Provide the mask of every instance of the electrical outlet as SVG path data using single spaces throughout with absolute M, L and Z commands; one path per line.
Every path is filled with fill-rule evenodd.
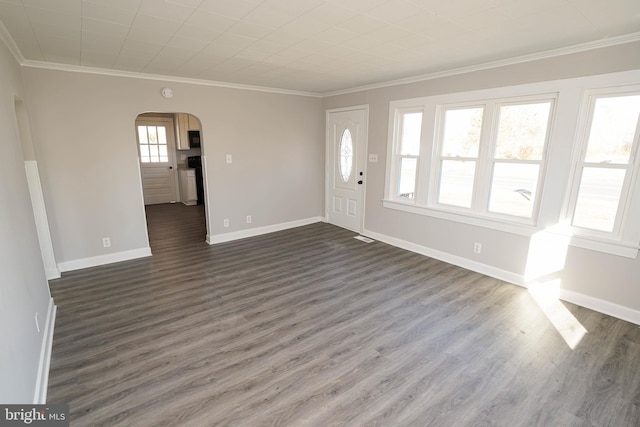
M 229 227 L 229 221 L 228 219 L 224 219 L 223 222 L 223 224 L 225 228 L 228 227 Z
M 109 237 L 104 237 L 102 240 L 103 247 L 106 248 L 110 247 L 111 246 L 111 242 Z
M 246 222 L 248 223 L 252 223 L 252 216 L 250 215 L 249 214 L 246 218 Z
M 474 253 L 479 254 L 481 253 L 482 245 L 481 243 L 475 241 L 473 249 Z
M 232 162 L 232 156 L 231 154 L 227 154 L 226 157 L 226 162 L 227 164 L 231 164 Z
M 35 317 L 34 315 L 36 327 L 38 333 L 40 333 L 40 329 L 38 317 L 38 312 L 35 312 Z

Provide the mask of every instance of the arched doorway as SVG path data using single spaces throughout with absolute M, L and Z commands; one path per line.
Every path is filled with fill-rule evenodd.
M 178 239 L 182 244 L 191 239 L 195 242 L 205 241 L 208 234 L 208 226 L 206 206 L 206 174 L 202 160 L 203 142 L 201 122 L 196 116 L 186 113 L 167 113 L 149 112 L 138 115 L 135 122 L 137 147 L 143 196 L 150 244 L 153 252 L 157 252 L 158 240 Z M 171 227 L 171 221 L 182 221 L 179 225 L 184 229 L 184 221 L 190 221 L 194 226 L 185 228 L 190 232 L 179 235 L 170 232 L 172 228 L 177 230 L 177 222 Z M 161 227 L 161 232 L 155 229 L 156 226 Z

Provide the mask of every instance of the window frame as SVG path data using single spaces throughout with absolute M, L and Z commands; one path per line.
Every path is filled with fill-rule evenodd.
M 558 92 L 529 95 L 522 95 L 452 103 L 439 103 L 436 107 L 434 142 L 432 152 L 431 173 L 429 177 L 429 189 L 427 197 L 427 207 L 431 209 L 492 220 L 533 226 L 537 225 L 546 172 L 549 148 L 552 138 L 552 133 L 555 120 Z M 441 174 L 442 160 L 450 157 L 442 156 L 444 115 L 446 111 L 467 108 L 483 108 L 483 115 L 478 153 L 475 159 L 476 165 L 476 170 L 473 188 L 471 206 L 468 208 L 445 204 L 438 202 L 438 196 Z M 500 111 L 501 106 L 522 105 L 548 102 L 550 104 L 545 139 L 540 160 L 500 159 L 495 158 L 499 125 Z M 489 209 L 494 167 L 497 163 L 520 164 L 534 164 L 539 165 L 535 198 L 532 208 L 532 215 L 527 217 L 491 211 Z
M 169 137 L 169 132 L 170 130 L 166 125 L 158 123 L 150 124 L 152 123 L 136 123 L 136 131 L 138 154 L 141 163 L 147 165 L 161 165 L 170 163 L 169 146 L 170 142 Z M 154 127 L 156 132 L 156 137 L 159 138 L 158 128 L 164 128 L 165 144 L 160 144 L 159 139 L 154 143 L 152 143 L 149 138 L 149 128 Z M 142 144 L 140 137 L 140 128 L 144 128 L 147 136 L 147 144 Z M 154 157 L 151 153 L 150 146 L 156 146 L 158 151 L 157 155 Z M 160 148 L 164 146 L 167 152 L 166 157 L 160 154 Z M 143 156 L 142 150 L 143 146 L 147 148 L 148 152 L 148 156 Z M 167 160 L 162 160 L 163 156 L 167 158 Z M 157 161 L 152 160 L 157 158 Z M 148 160 L 144 160 L 146 157 Z
M 603 74 L 476 89 L 445 86 L 438 89 L 435 94 L 388 100 L 388 116 L 384 194 L 381 208 L 425 217 L 425 227 L 450 222 L 527 237 L 531 237 L 541 232 L 562 236 L 570 246 L 628 258 L 636 258 L 640 252 L 640 222 L 630 218 L 640 218 L 640 168 L 627 195 L 628 199 L 626 218 L 622 223 L 622 231 L 619 238 L 581 234 L 570 226 L 568 217 L 570 193 L 577 160 L 579 144 L 576 139 L 584 123 L 584 105 L 585 94 L 600 90 L 611 92 L 620 87 L 640 87 L 640 69 Z M 421 183 L 431 184 L 430 174 L 426 180 L 424 173 L 430 173 L 431 157 L 435 132 L 435 105 L 471 102 L 493 99 L 532 96 L 552 93 L 557 94 L 554 117 L 549 125 L 551 132 L 546 150 L 546 164 L 542 180 L 544 187 L 539 188 L 541 198 L 536 209 L 538 216 L 535 224 L 516 223 L 509 218 L 489 217 L 430 208 L 427 203 L 427 192 Z M 393 152 L 395 110 L 401 108 L 424 108 L 422 126 L 421 155 L 415 204 L 393 198 L 390 189 Z M 640 145 L 638 155 L 640 163 Z
M 574 235 L 606 241 L 626 242 L 632 239 L 630 235 L 637 234 L 626 227 L 633 208 L 633 198 L 638 189 L 637 183 L 640 172 L 640 115 L 637 122 L 628 163 L 624 164 L 604 164 L 585 161 L 589 140 L 590 133 L 594 118 L 596 101 L 602 98 L 612 98 L 633 95 L 640 95 L 640 85 L 626 85 L 624 86 L 599 88 L 586 90 L 580 107 L 580 114 L 574 142 L 574 157 L 572 163 L 571 181 L 568 190 L 567 202 L 564 211 L 565 220 Z M 626 170 L 612 231 L 597 230 L 573 224 L 583 172 L 585 168 L 618 169 Z
M 429 188 L 427 196 L 427 206 L 433 209 L 468 214 L 473 213 L 478 202 L 476 195 L 478 188 L 478 180 L 474 178 L 483 173 L 480 169 L 480 158 L 482 154 L 483 142 L 486 133 L 485 128 L 486 107 L 484 102 L 462 102 L 464 103 L 444 104 L 440 104 L 436 105 L 435 120 L 435 128 L 430 167 Z M 458 157 L 444 156 L 441 154 L 443 146 L 444 132 L 444 118 L 446 111 L 472 109 L 474 108 L 483 108 L 483 117 L 481 125 L 480 137 L 478 143 L 478 153 L 476 157 Z M 459 161 L 474 161 L 476 165 L 472 190 L 470 208 L 448 204 L 438 202 L 440 186 L 442 165 L 444 160 Z
M 419 193 L 420 179 L 419 181 L 425 139 L 424 124 L 425 113 L 423 105 L 413 106 L 401 107 L 394 110 L 393 126 L 390 130 L 393 143 L 389 145 L 389 158 L 391 159 L 390 166 L 387 171 L 387 176 L 391 178 L 386 180 L 387 184 L 385 191 L 389 198 L 399 203 L 410 205 L 414 205 L 418 204 L 417 199 Z M 404 115 L 418 113 L 422 115 L 421 120 L 422 124 L 420 138 L 419 151 L 418 155 L 401 154 L 402 144 L 402 136 L 404 128 Z M 414 186 L 414 198 L 399 197 L 399 187 L 401 180 L 401 169 L 400 164 L 404 158 L 416 159 L 416 170 Z

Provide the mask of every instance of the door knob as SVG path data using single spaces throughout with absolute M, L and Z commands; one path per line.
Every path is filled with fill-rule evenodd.
M 364 183 L 362 182 L 364 181 L 361 180 L 357 181 L 357 184 L 361 184 L 360 185 Z
M 170 171 L 172 168 L 173 170 L 173 166 L 169 166 Z

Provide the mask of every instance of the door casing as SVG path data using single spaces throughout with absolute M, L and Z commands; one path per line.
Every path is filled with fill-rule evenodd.
M 354 168 L 353 173 L 357 175 L 361 170 L 364 174 L 362 178 L 363 182 L 361 190 L 361 204 L 357 229 L 351 230 L 361 234 L 364 229 L 366 198 L 366 186 L 368 177 L 367 172 L 368 134 L 369 104 L 361 105 L 326 110 L 325 143 L 326 141 L 325 160 L 325 220 L 330 223 L 330 211 L 332 204 L 333 166 L 334 158 L 332 155 L 334 142 L 332 132 L 330 128 L 330 118 L 331 114 L 336 113 L 354 111 L 364 111 L 364 122 L 362 126 L 364 130 L 364 137 L 360 139 L 359 143 L 362 144 L 360 164 L 358 171 Z

